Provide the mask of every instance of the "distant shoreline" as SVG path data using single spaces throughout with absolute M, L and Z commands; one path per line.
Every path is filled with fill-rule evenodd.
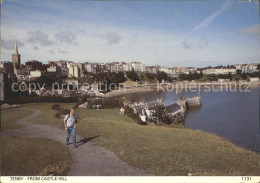
M 157 88 L 160 87 L 164 89 L 159 89 L 159 91 L 162 91 L 168 87 L 170 89 L 176 90 L 177 89 L 185 89 L 188 87 L 192 87 L 192 89 L 196 89 L 200 87 L 203 88 L 205 88 L 205 86 L 211 86 L 209 87 L 215 86 L 213 87 L 228 86 L 234 86 L 238 84 L 234 81 L 229 81 L 231 82 L 222 82 L 224 83 L 216 82 L 187 82 L 167 83 L 161 83 L 160 82 L 159 87 L 158 84 L 150 84 L 146 86 L 142 85 L 130 86 L 123 88 L 123 87 L 119 89 L 115 90 L 112 91 L 105 94 L 104 97 L 114 97 L 132 93 L 142 93 L 146 92 L 157 91 Z M 256 82 L 248 82 L 240 83 L 242 85 L 236 87 L 247 88 L 260 88 L 260 81 Z

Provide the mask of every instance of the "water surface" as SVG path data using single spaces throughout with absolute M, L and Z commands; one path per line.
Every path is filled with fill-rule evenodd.
M 259 98 L 260 88 L 250 88 L 251 92 L 232 92 L 228 91 L 216 92 L 211 91 L 207 92 L 201 90 L 200 93 L 202 104 L 201 108 L 191 109 L 186 113 L 185 122 L 185 127 L 192 129 L 199 129 L 203 131 L 212 133 L 225 138 L 235 144 L 243 147 L 251 151 L 260 152 L 260 147 L 259 106 L 260 100 Z M 131 100 L 139 102 L 142 101 L 144 102 L 153 101 L 161 97 L 166 105 L 174 104 L 181 94 L 176 94 L 176 91 L 168 91 L 162 92 L 152 91 L 154 92 L 125 94 L 125 96 Z M 198 94 L 198 92 L 187 91 L 184 95 L 190 97 Z

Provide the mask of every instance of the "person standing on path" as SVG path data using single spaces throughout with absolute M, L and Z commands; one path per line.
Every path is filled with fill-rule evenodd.
M 75 133 L 76 125 L 78 121 L 77 122 L 77 118 L 75 114 L 74 109 L 71 109 L 70 112 L 70 114 L 67 114 L 64 119 L 64 121 L 65 131 L 67 132 L 66 137 L 66 145 L 68 145 L 70 136 L 71 132 L 72 133 L 73 141 L 74 148 L 78 147 L 76 145 L 76 137 Z

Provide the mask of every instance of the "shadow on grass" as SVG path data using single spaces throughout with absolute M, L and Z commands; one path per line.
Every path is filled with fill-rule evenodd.
M 77 147 L 78 147 L 96 138 L 100 136 L 101 135 L 96 135 L 98 136 L 88 137 L 89 138 L 84 137 L 84 138 L 77 142 L 75 143 L 77 143 Z M 72 142 L 68 143 L 71 144 L 72 144 Z

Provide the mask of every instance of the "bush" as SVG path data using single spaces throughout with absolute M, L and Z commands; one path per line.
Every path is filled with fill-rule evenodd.
M 78 102 L 76 103 L 75 104 L 72 108 L 74 109 L 79 108 L 77 107 L 85 102 Z
M 59 104 L 54 104 L 53 106 L 52 104 L 52 109 L 55 110 L 59 111 L 61 107 Z
M 91 100 L 88 102 L 89 108 L 93 108 L 93 105 L 102 105 L 103 107 L 104 108 L 108 108 L 106 109 L 113 108 L 117 108 L 125 106 L 123 104 L 123 100 L 119 98 L 114 98 L 112 99 L 99 99 Z
M 125 111 L 125 114 L 129 117 L 133 119 L 137 124 L 143 125 L 147 125 L 147 123 L 144 123 L 141 119 L 138 114 L 135 114 L 132 108 L 128 106 L 126 106 L 124 107 Z
M 140 79 L 137 74 L 134 70 L 127 72 L 126 74 L 129 79 L 133 81 L 140 81 Z
M 70 113 L 70 110 L 68 109 L 62 109 L 59 111 L 61 115 L 66 115 Z
M 54 114 L 54 117 L 59 118 L 63 115 L 66 115 L 70 113 L 70 110 L 68 109 L 64 109 L 60 107 L 57 113 Z M 57 105 L 59 104 L 54 104 Z

